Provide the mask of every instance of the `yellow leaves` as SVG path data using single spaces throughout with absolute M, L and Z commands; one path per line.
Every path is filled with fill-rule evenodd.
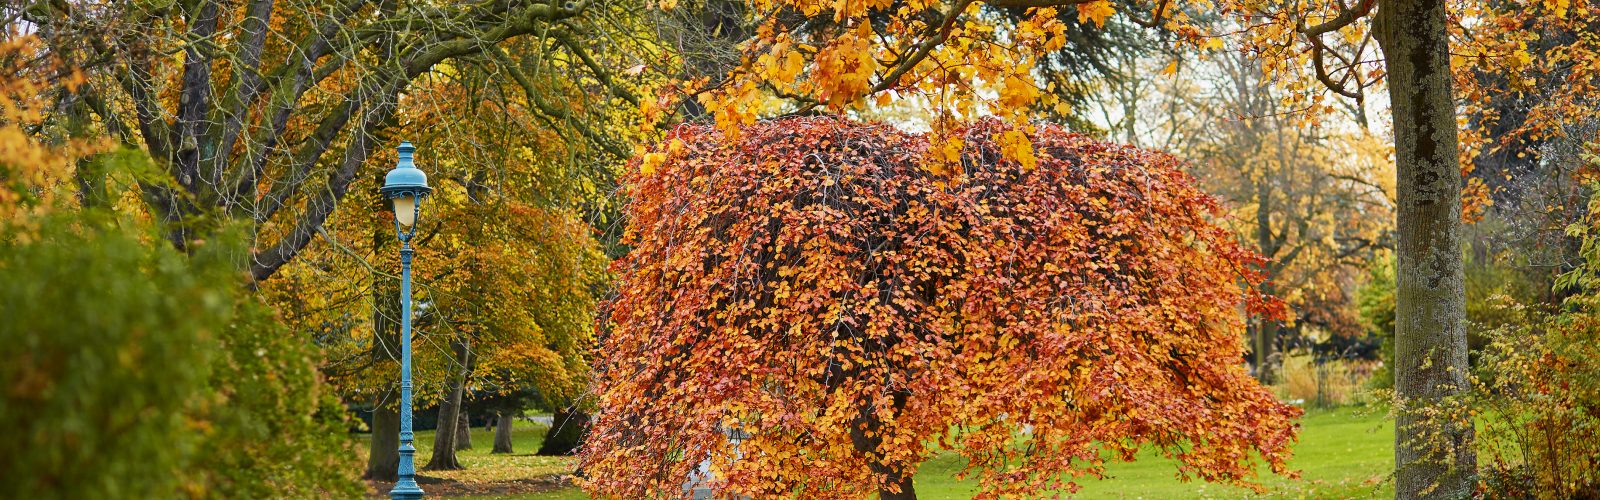
M 814 79 L 818 88 L 819 100 L 837 106 L 847 105 L 865 95 L 870 88 L 872 78 L 880 66 L 872 55 L 872 29 L 869 23 L 863 22 L 833 43 L 818 52 L 815 59 Z
M 1017 162 L 1026 169 L 1030 170 L 1036 167 L 1038 161 L 1031 141 L 1023 131 L 1018 129 L 1011 129 L 1002 133 L 998 141 L 1001 152 L 1007 158 Z
M 793 81 L 796 76 L 803 70 L 805 61 L 803 56 L 798 52 L 789 52 L 784 55 L 783 63 L 777 77 L 783 81 Z
M 659 0 L 657 4 L 660 9 L 664 11 L 668 11 L 672 10 L 677 6 L 678 0 Z
M 786 43 L 779 43 L 766 53 L 759 57 L 756 64 L 756 69 L 769 81 L 780 88 L 791 89 L 805 67 L 805 57 L 800 51 L 794 50 Z
M 940 154 L 939 159 L 946 162 L 959 163 L 961 152 L 964 146 L 964 141 L 958 137 L 952 137 L 946 141 L 939 149 Z
M 1544 0 L 1543 4 L 1545 8 L 1557 17 L 1566 17 L 1570 6 L 1571 5 L 1570 0 Z
M 652 152 L 644 155 L 640 164 L 640 169 L 641 173 L 647 176 L 652 175 L 657 171 L 658 167 L 662 165 L 666 159 L 666 155 L 659 152 Z
M 667 111 L 670 107 L 665 96 L 640 98 L 637 112 L 641 119 L 638 121 L 637 128 L 638 132 L 647 136 L 654 132 L 656 125 L 666 118 Z
M 1510 49 L 1510 53 L 1507 55 L 1504 63 L 1509 71 L 1514 72 L 1520 72 L 1525 71 L 1533 60 L 1533 56 L 1529 53 L 1526 42 L 1518 42 L 1516 46 Z M 1514 87 L 1526 87 L 1529 85 L 1516 85 L 1524 81 L 1519 78 L 1512 78 Z
M 638 173 L 642 173 L 647 176 L 656 174 L 656 170 L 661 170 L 661 165 L 666 165 L 667 161 L 673 157 L 681 157 L 688 147 L 683 143 L 683 139 L 672 138 L 672 141 L 667 141 L 667 151 L 646 152 L 638 160 Z
M 1038 89 L 1027 73 L 1023 71 L 1021 74 L 1013 73 L 1005 77 L 1000 88 L 998 102 L 1006 113 L 1019 114 L 1033 103 L 1038 97 Z
M 961 160 L 961 154 L 966 141 L 959 137 L 951 137 L 943 141 L 941 145 L 935 148 L 930 148 L 931 156 L 928 163 L 928 171 L 941 176 L 960 176 L 963 172 Z
M 1031 15 L 1016 25 L 1013 36 L 1018 45 L 1035 46 L 1051 52 L 1059 50 L 1066 45 L 1065 27 L 1059 19 L 1055 8 L 1041 8 L 1031 10 Z
M 1172 76 L 1176 74 L 1178 70 L 1178 61 L 1172 61 L 1164 67 L 1161 71 L 1161 76 Z
M 17 67 L 7 66 L 7 72 L 0 79 L 0 158 L 5 158 L 5 164 L 0 166 L 0 219 L 20 223 L 23 214 L 48 212 L 59 201 L 68 199 L 67 181 L 71 179 L 73 166 L 76 159 L 109 151 L 117 144 L 110 137 L 68 138 L 61 140 L 44 140 L 29 129 L 44 128 L 49 99 L 32 97 L 46 95 L 54 85 L 64 85 L 71 89 L 80 83 L 84 74 L 74 69 L 64 81 L 52 81 L 47 74 L 22 70 L 21 62 Z M 36 37 L 22 36 L 0 44 L 0 60 L 31 59 L 45 52 Z
M 1091 21 L 1095 23 L 1097 27 L 1103 28 L 1107 19 L 1115 13 L 1115 9 L 1109 0 L 1097 0 L 1092 2 L 1077 5 L 1078 13 L 1078 21 L 1082 23 Z
M 670 159 L 674 157 L 681 157 L 687 149 L 686 145 L 680 138 L 674 138 L 667 142 L 666 152 L 648 152 L 641 155 L 639 165 L 641 174 L 648 176 L 652 175 L 656 172 Z
M 730 85 L 717 91 L 701 94 L 699 98 L 708 112 L 715 116 L 719 128 L 731 137 L 737 136 L 741 127 L 754 122 L 762 111 L 769 106 L 770 102 L 760 91 L 758 82 L 750 78 L 741 78 Z
M 1003 350 L 1010 350 L 1018 346 L 1019 340 L 1009 333 L 1002 334 L 997 341 L 997 346 Z

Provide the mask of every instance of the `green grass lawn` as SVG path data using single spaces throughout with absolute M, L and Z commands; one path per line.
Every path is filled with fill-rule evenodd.
M 1392 426 L 1383 415 L 1364 415 L 1353 409 L 1311 411 L 1301 420 L 1302 430 L 1290 467 L 1301 472 L 1301 479 L 1294 480 L 1272 475 L 1265 465 L 1258 467 L 1258 482 L 1268 489 L 1267 496 L 1297 498 L 1345 498 L 1392 497 L 1392 486 L 1386 479 L 1393 466 Z M 1084 479 L 1078 483 L 1082 488 L 1076 498 L 1139 498 L 1162 499 L 1197 498 L 1238 498 L 1255 495 L 1249 489 L 1196 481 L 1182 482 L 1176 476 L 1176 462 L 1152 452 L 1141 453 L 1137 462 L 1107 464 L 1107 480 Z M 918 497 L 932 500 L 969 498 L 976 487 L 975 481 L 957 482 L 950 477 L 964 464 L 958 456 L 944 455 L 925 464 L 917 479 Z
M 1263 464 L 1260 468 L 1258 482 L 1268 489 L 1265 496 L 1277 498 L 1347 498 L 1392 497 L 1392 486 L 1387 479 L 1393 465 L 1392 424 L 1381 414 L 1368 414 L 1360 409 L 1310 411 L 1301 421 L 1302 431 L 1290 467 L 1301 472 L 1301 479 L 1294 480 L 1272 475 Z M 1177 479 L 1175 462 L 1146 451 L 1135 462 L 1108 464 L 1106 480 L 1080 480 L 1082 488 L 1076 498 L 1237 498 L 1255 496 L 1249 489 L 1194 481 L 1184 483 Z M 463 452 L 461 460 L 470 470 L 446 474 L 468 481 L 560 473 L 570 466 L 570 460 L 541 457 L 511 457 L 512 463 L 495 463 L 505 457 L 487 455 L 491 436 L 480 430 L 473 435 L 476 449 Z M 956 481 L 952 476 L 963 466 L 960 457 L 946 453 L 927 462 L 918 473 L 917 487 L 920 498 L 931 500 L 970 498 L 977 481 Z M 523 453 L 536 449 L 544 427 L 520 422 L 516 429 L 517 451 Z M 471 497 L 466 498 L 573 499 L 587 498 L 581 491 L 570 487 L 543 493 Z M 419 434 L 419 462 L 426 462 L 425 446 L 431 443 L 431 432 Z

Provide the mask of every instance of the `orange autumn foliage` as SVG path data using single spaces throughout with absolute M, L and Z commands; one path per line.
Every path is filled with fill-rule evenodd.
M 651 154 L 662 155 L 653 172 L 634 170 L 626 180 L 629 255 L 613 265 L 620 279 L 596 361 L 599 411 L 580 459 L 590 491 L 617 499 L 679 494 L 692 469 L 709 458 L 721 493 L 753 496 L 852 497 L 909 486 L 919 464 L 943 448 L 964 455 L 985 496 L 1075 487 L 1067 479 L 1102 474 L 1105 460 L 1132 460 L 1138 448 L 1151 447 L 1179 460 L 1182 477 L 1246 484 L 1258 457 L 1283 474 L 1300 412 L 1275 400 L 1241 365 L 1245 314 L 1282 314 L 1281 301 L 1252 294 L 1258 258 L 1215 222 L 1222 209 L 1166 154 L 1107 144 L 1048 125 L 1029 135 L 1038 157 L 1031 169 L 1000 155 L 999 138 L 1016 130 L 991 119 L 959 131 L 961 172 L 952 177 L 929 173 L 930 137 L 836 118 L 798 118 L 756 123 L 731 140 L 709 126 L 679 126 Z M 730 428 L 750 434 L 736 446 L 725 437 Z

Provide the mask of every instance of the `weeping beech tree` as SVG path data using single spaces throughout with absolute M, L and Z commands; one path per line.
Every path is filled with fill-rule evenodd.
M 597 352 L 598 414 L 580 456 L 587 489 L 613 498 L 675 494 L 694 468 L 708 459 L 723 494 L 915 498 L 912 479 L 919 464 L 942 448 L 962 454 L 986 496 L 1075 487 L 1068 479 L 1102 474 L 1106 460 L 1132 460 L 1146 446 L 1178 460 L 1182 477 L 1247 485 L 1258 457 L 1283 474 L 1300 412 L 1278 402 L 1241 365 L 1246 314 L 1282 314 L 1282 303 L 1253 293 L 1259 259 L 1216 224 L 1219 202 L 1201 192 L 1170 155 L 1103 143 L 1047 125 L 1030 130 L 984 121 L 930 147 L 929 137 L 835 118 L 813 117 L 756 123 L 730 138 L 709 127 L 680 126 L 656 149 L 641 156 L 626 181 L 629 255 L 613 265 L 621 281 L 608 307 L 610 332 Z

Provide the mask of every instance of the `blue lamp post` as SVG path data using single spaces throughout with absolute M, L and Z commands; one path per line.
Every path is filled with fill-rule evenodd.
M 402 142 L 398 149 L 399 155 L 397 166 L 388 172 L 380 193 L 393 202 L 397 235 L 402 245 L 400 253 L 402 267 L 401 302 L 401 393 L 398 480 L 389 495 L 395 500 L 421 499 L 424 494 L 415 481 L 414 452 L 412 422 L 411 343 L 411 310 L 410 271 L 413 252 L 408 242 L 415 234 L 415 224 L 420 211 L 420 203 L 431 191 L 425 174 L 414 166 L 412 156 L 414 148 L 410 142 Z

